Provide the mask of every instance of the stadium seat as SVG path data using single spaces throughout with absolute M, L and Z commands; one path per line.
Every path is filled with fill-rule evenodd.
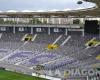
M 99 55 L 95 58 L 98 60 L 100 60 L 100 55 Z
M 32 41 L 32 37 L 33 39 L 32 35 L 27 35 L 24 39 L 24 41 Z
M 58 47 L 58 45 L 56 44 L 49 44 L 48 47 L 49 50 L 57 49 Z

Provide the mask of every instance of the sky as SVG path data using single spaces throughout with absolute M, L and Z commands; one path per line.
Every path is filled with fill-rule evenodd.
M 33 11 L 40 10 L 46 10 L 44 11 L 53 10 L 60 10 L 61 11 L 66 9 L 66 10 L 70 9 L 74 10 L 72 9 L 86 8 L 92 7 L 96 5 L 95 4 L 87 2 L 82 2 L 84 3 L 80 5 L 76 4 L 78 3 L 76 2 L 80 0 L 0 0 L 0 11 L 5 11 L 14 10 L 18 11 L 29 10 Z

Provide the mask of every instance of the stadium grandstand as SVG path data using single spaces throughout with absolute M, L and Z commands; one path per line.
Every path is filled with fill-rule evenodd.
M 15 72 L 23 74 L 31 76 L 39 77 L 43 79 L 34 79 L 34 77 L 33 78 L 33 80 L 45 80 L 45 79 L 52 80 L 100 80 L 100 1 L 98 0 L 81 0 L 77 2 L 78 6 L 85 2 L 89 2 L 94 4 L 96 5 L 91 8 L 81 9 L 77 10 L 61 11 L 50 11 L 30 12 L 26 12 L 28 11 L 22 12 L 16 12 L 12 11 L 6 12 L 0 12 L 0 76 L 0 80 L 2 80 L 1 76 L 1 72 L 4 70 L 8 72 L 4 72 L 6 73 L 11 72 L 11 73 Z M 32 80 L 32 79 L 26 79 L 11 79 L 14 80 Z M 12 80 L 8 78 L 8 79 L 4 78 L 7 80 Z

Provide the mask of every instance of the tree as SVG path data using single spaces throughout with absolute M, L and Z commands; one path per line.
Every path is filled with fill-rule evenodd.
M 79 19 L 75 19 L 74 21 L 73 19 L 73 24 L 80 24 L 80 20 Z
M 0 19 L 0 24 L 3 24 L 4 22 L 4 21 L 1 17 Z

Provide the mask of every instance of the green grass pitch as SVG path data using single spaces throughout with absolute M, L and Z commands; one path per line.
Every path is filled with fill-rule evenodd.
M 46 80 L 46 79 L 35 77 L 23 74 L 9 71 L 1 70 L 0 71 L 0 80 Z

